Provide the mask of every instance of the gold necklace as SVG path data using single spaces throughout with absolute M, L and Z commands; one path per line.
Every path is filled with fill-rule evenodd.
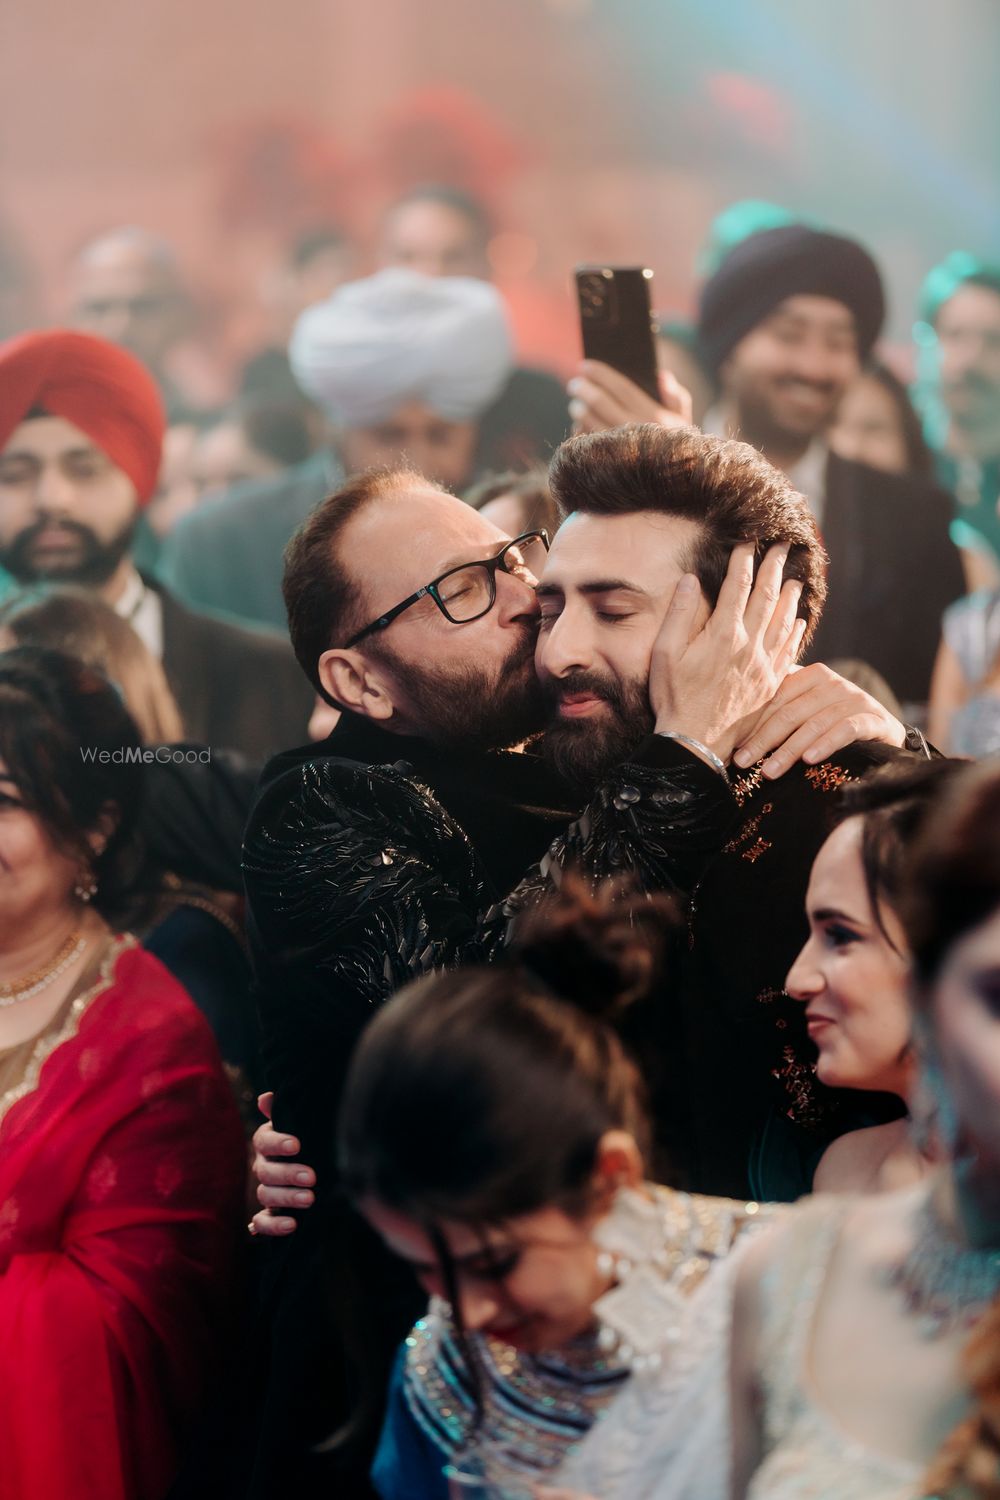
M 85 948 L 87 940 L 77 926 L 69 935 L 60 947 L 51 962 L 14 981 L 0 983 L 0 1007 L 7 1007 L 26 1000 L 45 989 L 67 970 Z

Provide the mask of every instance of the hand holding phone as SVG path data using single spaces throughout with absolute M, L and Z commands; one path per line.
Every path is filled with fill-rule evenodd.
M 588 360 L 581 365 L 578 373 L 568 384 L 571 417 L 577 432 L 593 432 L 636 423 L 652 423 L 666 427 L 690 426 L 692 422 L 692 406 L 690 394 L 669 372 L 661 372 L 659 400 L 654 400 L 626 377 L 606 364 Z
M 593 432 L 635 423 L 654 423 L 665 426 L 691 425 L 692 417 L 691 396 L 671 374 L 658 371 L 654 320 L 650 309 L 651 273 L 648 269 L 585 266 L 577 268 L 576 279 L 585 360 L 576 376 L 569 382 L 570 412 L 577 432 Z

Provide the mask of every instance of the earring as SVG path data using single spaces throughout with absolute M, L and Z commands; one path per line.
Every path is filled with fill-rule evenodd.
M 74 887 L 74 895 L 85 904 L 90 902 L 97 892 L 98 886 L 93 870 L 88 867 L 81 874 Z

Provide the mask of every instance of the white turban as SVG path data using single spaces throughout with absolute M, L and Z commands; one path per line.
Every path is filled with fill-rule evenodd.
M 483 280 L 465 277 L 436 278 L 402 268 L 388 268 L 368 278 L 339 287 L 328 300 L 307 309 L 297 321 L 288 350 L 293 373 L 304 391 L 321 405 L 336 423 L 349 428 L 369 426 L 385 420 L 407 400 L 420 400 L 446 420 L 469 421 L 478 418 L 500 394 L 512 371 L 512 343 L 503 301 L 495 288 Z

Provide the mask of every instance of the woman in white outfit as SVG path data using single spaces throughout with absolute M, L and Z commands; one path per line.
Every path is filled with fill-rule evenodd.
M 886 1195 L 863 1198 L 820 1198 L 793 1212 L 775 1235 L 748 1247 L 737 1274 L 732 1337 L 733 1500 L 800 1500 L 821 1495 L 847 1500 L 906 1500 L 931 1493 L 927 1471 L 952 1429 L 970 1415 L 970 1385 L 961 1357 L 972 1333 L 1000 1291 L 1000 770 L 994 765 L 964 772 L 932 818 L 914 861 L 907 925 L 914 961 L 916 1019 L 925 1079 L 937 1104 L 936 1129 L 948 1159 L 920 1183 Z

